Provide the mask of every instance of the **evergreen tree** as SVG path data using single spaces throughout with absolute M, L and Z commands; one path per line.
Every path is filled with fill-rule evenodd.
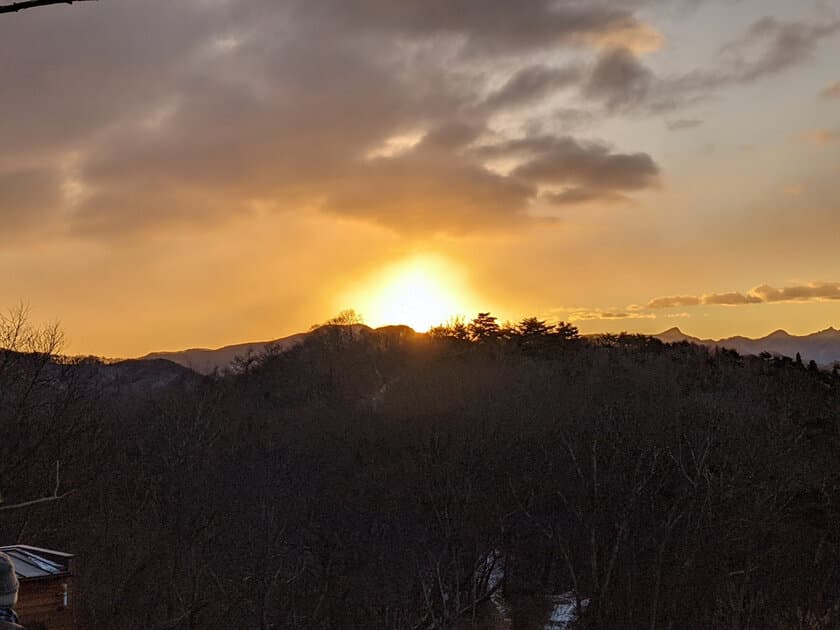
M 472 339 L 481 342 L 496 339 L 500 334 L 501 330 L 496 317 L 491 315 L 488 311 L 477 315 L 469 325 L 469 332 Z

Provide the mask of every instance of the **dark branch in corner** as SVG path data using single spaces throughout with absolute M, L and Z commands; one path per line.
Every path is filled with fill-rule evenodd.
M 6 5 L 0 5 L 0 14 L 16 12 L 32 8 L 58 4 L 71 4 L 75 2 L 96 1 L 98 0 L 26 0 Z
M 60 462 L 56 460 L 55 465 L 55 481 L 53 493 L 51 495 L 28 501 L 9 505 L 0 505 L 0 512 L 22 509 L 33 506 L 60 500 L 72 494 L 75 490 L 71 490 L 60 494 L 61 477 Z

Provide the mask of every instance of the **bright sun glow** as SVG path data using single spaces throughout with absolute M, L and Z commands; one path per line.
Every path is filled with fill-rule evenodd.
M 363 316 L 366 323 L 374 327 L 396 324 L 405 324 L 422 333 L 456 315 L 472 311 L 472 300 L 462 288 L 456 270 L 449 264 L 439 258 L 423 257 L 405 262 L 376 275 L 363 290 L 353 293 L 349 298 L 350 302 Z

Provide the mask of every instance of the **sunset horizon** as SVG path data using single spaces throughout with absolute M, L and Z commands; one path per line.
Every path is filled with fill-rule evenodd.
M 0 630 L 616 630 L 839 630 L 840 614 L 840 0 L 0 0 L 0 616 Z
M 234 2 L 141 3 L 113 0 L 23 10 L 0 20 L 0 49 L 10 61 L 0 71 L 7 86 L 0 130 L 0 216 L 2 222 L 0 308 L 26 301 L 38 319 L 62 321 L 71 354 L 135 356 L 162 348 L 212 347 L 296 333 L 344 308 L 354 307 L 375 323 L 432 324 L 437 317 L 489 310 L 508 320 L 531 315 L 575 322 L 584 332 L 659 332 L 677 324 L 701 337 L 758 336 L 781 327 L 801 334 L 840 324 L 840 206 L 840 73 L 840 10 L 824 2 L 618 1 L 595 6 L 540 0 L 514 11 L 505 2 L 466 2 L 456 11 L 391 10 L 384 4 Z

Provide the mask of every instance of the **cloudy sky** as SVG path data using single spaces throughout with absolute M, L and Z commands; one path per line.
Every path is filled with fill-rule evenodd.
M 801 334 L 840 324 L 840 3 L 834 0 L 301 0 L 103 0 L 0 15 L 0 308 L 27 302 L 37 320 L 61 320 L 72 352 L 132 357 L 149 351 L 270 339 L 302 330 L 352 306 L 371 323 L 422 322 L 410 313 L 431 306 L 472 315 L 480 308 L 510 318 L 533 314 L 576 321 L 582 330 L 658 332 L 676 325 L 696 336 L 762 335 L 781 327 Z

